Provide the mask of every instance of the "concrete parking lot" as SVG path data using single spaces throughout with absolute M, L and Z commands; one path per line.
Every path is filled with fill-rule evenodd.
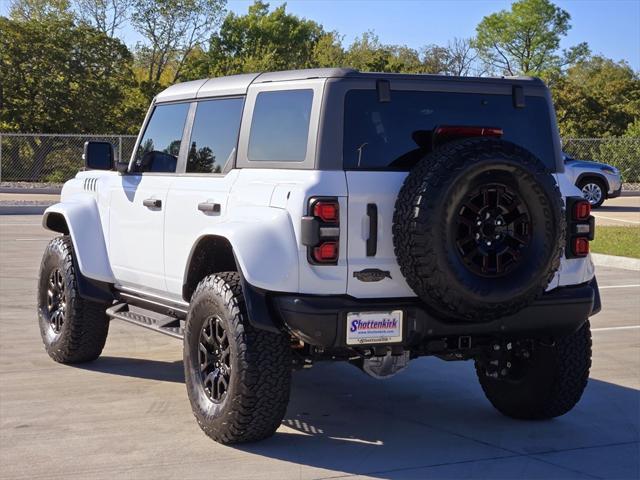
M 635 195 L 627 195 L 612 199 L 606 200 L 602 206 L 592 212 L 596 219 L 597 225 L 626 226 L 635 226 L 640 225 L 640 194 Z
M 219 446 L 201 433 L 192 416 L 183 381 L 180 342 L 127 324 L 113 322 L 102 358 L 90 364 L 74 366 L 59 365 L 50 360 L 41 345 L 35 311 L 35 285 L 41 253 L 52 234 L 41 229 L 38 216 L 0 216 L 0 478 L 172 478 L 259 479 L 362 478 L 391 479 L 460 478 L 640 478 L 640 272 L 607 268 L 598 269 L 604 311 L 592 318 L 594 355 L 591 379 L 581 403 L 570 413 L 553 421 L 521 422 L 502 417 L 485 400 L 470 362 L 445 363 L 432 357 L 415 361 L 407 370 L 386 381 L 375 381 L 349 365 L 326 364 L 295 373 L 291 401 L 284 423 L 273 438 L 258 444 L 235 447 Z

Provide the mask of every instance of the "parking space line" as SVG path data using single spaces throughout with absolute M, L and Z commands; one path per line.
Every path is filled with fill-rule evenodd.
M 593 215 L 596 219 L 599 218 L 618 222 L 636 224 L 640 224 L 640 221 L 637 221 L 620 219 L 613 217 L 606 216 L 597 214 L 593 214 Z
M 592 333 L 593 332 L 607 331 L 626 330 L 631 330 L 640 329 L 640 325 L 633 325 L 629 326 L 607 327 L 595 328 L 591 328 Z
M 627 288 L 640 287 L 640 284 L 631 284 L 627 285 L 619 285 L 603 286 L 599 286 L 599 290 L 608 289 Z

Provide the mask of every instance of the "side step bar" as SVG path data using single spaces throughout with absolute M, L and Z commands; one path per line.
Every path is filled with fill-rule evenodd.
M 184 338 L 184 321 L 172 316 L 162 314 L 124 303 L 119 303 L 106 310 L 107 315 L 112 319 L 116 319 L 124 321 L 180 339 Z

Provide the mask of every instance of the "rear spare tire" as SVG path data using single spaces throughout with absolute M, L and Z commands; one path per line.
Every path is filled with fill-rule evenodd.
M 554 178 L 542 162 L 525 149 L 506 141 L 486 138 L 471 138 L 450 143 L 424 157 L 407 176 L 396 201 L 393 230 L 394 246 L 400 268 L 410 287 L 434 312 L 447 317 L 468 320 L 485 320 L 515 313 L 532 302 L 543 293 L 559 267 L 565 232 L 562 199 Z

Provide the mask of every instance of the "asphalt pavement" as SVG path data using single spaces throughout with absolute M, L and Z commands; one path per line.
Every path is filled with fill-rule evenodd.
M 571 413 L 552 421 L 526 422 L 506 418 L 497 413 L 483 396 L 470 362 L 446 362 L 428 357 L 413 362 L 408 369 L 387 381 L 377 381 L 346 364 L 323 364 L 295 373 L 290 405 L 285 420 L 274 437 L 258 444 L 228 447 L 214 443 L 201 432 L 192 416 L 183 381 L 180 341 L 114 320 L 102 357 L 91 364 L 71 366 L 56 364 L 46 355 L 40 339 L 35 310 L 35 286 L 41 254 L 52 233 L 41 229 L 38 216 L 0 216 L 0 478 L 23 479 L 160 478 L 271 479 L 353 478 L 398 479 L 462 478 L 588 478 L 640 478 L 640 271 L 598 268 L 604 310 L 592 319 L 594 351 L 592 375 L 583 399 Z

